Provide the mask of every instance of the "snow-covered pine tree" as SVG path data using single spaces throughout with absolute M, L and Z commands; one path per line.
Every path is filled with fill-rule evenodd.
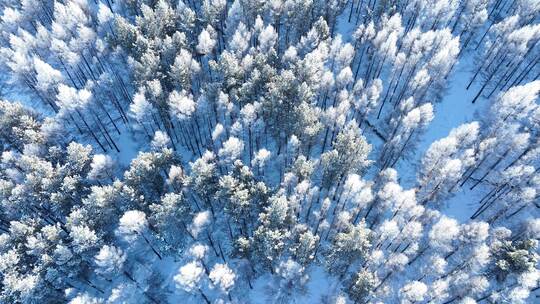
M 249 303 L 253 302 L 306 303 L 532 303 L 539 295 L 538 283 L 540 112 L 538 105 L 539 82 L 540 6 L 536 0 L 395 0 L 256 0 L 179 0 L 8 0 L 0 2 L 0 259 L 0 303 Z

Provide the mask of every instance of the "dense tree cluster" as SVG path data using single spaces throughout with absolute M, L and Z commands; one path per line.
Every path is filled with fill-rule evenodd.
M 311 303 L 534 303 L 539 288 L 540 190 L 540 3 L 536 0 L 276 0 L 272 1 L 224 0 L 8 0 L 0 2 L 0 237 L 0 303 L 250 303 L 254 294 L 271 303 L 302 302 L 316 279 L 327 289 Z M 437 112 L 459 60 L 468 64 L 466 90 L 471 90 L 471 103 L 482 103 L 475 120 L 464 123 L 422 150 L 419 145 Z M 471 211 L 460 222 L 445 213 L 450 203 Z M 138 152 L 128 164 L 121 159 Z

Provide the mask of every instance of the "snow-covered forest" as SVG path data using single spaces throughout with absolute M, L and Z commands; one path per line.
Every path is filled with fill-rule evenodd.
M 540 0 L 0 0 L 0 303 L 239 303 L 408 304 L 539 303 L 540 175 Z

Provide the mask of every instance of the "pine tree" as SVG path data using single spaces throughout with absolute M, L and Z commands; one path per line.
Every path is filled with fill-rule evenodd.
M 144 240 L 145 245 L 149 247 L 156 256 L 160 259 L 162 259 L 161 255 L 154 247 L 150 242 L 149 234 L 148 223 L 146 216 L 143 212 L 135 210 L 131 210 L 124 213 L 120 219 L 120 221 L 116 234 L 124 240 L 128 244 L 129 248 L 136 251 L 141 243 L 140 240 Z
M 232 289 L 234 285 L 236 276 L 232 270 L 225 264 L 216 264 L 212 269 L 209 275 L 209 278 L 212 282 L 215 285 L 219 288 L 221 292 L 226 293 L 230 301 L 232 301 L 232 298 L 230 294 L 230 289 Z
M 364 222 L 361 222 L 356 225 L 348 227 L 345 232 L 338 233 L 332 240 L 332 244 L 329 250 L 328 269 L 332 272 L 340 274 L 345 274 L 351 264 L 366 257 L 367 252 L 371 245 L 370 238 L 371 231 L 366 227 Z
M 295 261 L 290 259 L 281 262 L 277 268 L 276 273 L 278 277 L 276 284 L 276 293 L 272 297 L 273 300 L 281 302 L 286 301 L 292 296 L 299 292 L 303 292 L 304 286 L 306 283 L 308 278 L 303 267 Z
M 377 279 L 372 273 L 365 271 L 361 271 L 355 274 L 354 274 L 349 283 L 349 288 L 346 290 L 352 300 L 359 303 L 365 303 L 370 298 L 372 290 L 373 290 L 377 283 Z
M 402 116 L 390 122 L 392 129 L 388 140 L 385 144 L 381 153 L 380 160 L 382 168 L 394 167 L 398 161 L 407 151 L 411 149 L 410 145 L 411 141 L 415 143 L 415 137 L 426 128 L 433 118 L 433 108 L 431 104 L 427 103 L 417 107 L 414 107 L 414 101 L 411 97 L 400 105 L 400 109 Z
M 105 275 L 113 275 L 119 273 L 122 269 L 124 263 L 126 259 L 126 256 L 121 249 L 117 248 L 113 246 L 104 245 L 99 252 L 95 257 L 95 262 L 98 267 L 95 272 Z
M 204 273 L 203 269 L 197 262 L 193 261 L 186 264 L 179 269 L 178 274 L 174 278 L 178 288 L 180 288 L 186 292 L 195 294 L 199 293 L 207 303 L 211 303 L 207 297 L 199 287 L 200 281 L 203 279 Z
M 371 146 L 366 141 L 355 122 L 356 121 L 350 121 L 345 127 L 336 137 L 335 142 L 332 143 L 333 149 L 321 155 L 322 163 L 324 169 L 323 176 L 323 187 L 328 188 L 334 180 L 338 180 L 338 184 L 345 178 L 348 173 L 354 173 L 359 172 L 370 163 L 366 158 L 371 150 Z
M 457 185 L 467 170 L 476 163 L 474 145 L 478 139 L 479 135 L 479 125 L 476 121 L 472 123 L 461 125 L 450 132 L 449 136 L 432 143 L 426 152 L 422 160 L 422 167 L 420 171 L 419 182 L 419 195 L 422 199 L 422 203 L 433 201 L 441 201 L 453 193 L 457 187 Z

